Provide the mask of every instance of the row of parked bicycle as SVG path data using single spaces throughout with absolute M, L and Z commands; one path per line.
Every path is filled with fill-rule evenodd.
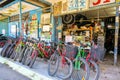
M 20 38 L 13 41 L 14 40 L 9 39 L 3 47 L 2 51 L 1 52 L 1 56 L 13 59 L 13 60 L 18 61 L 25 65 L 29 66 L 31 69 L 34 64 L 36 60 L 37 57 L 42 58 L 46 61 L 48 61 L 48 73 L 50 76 L 54 76 L 60 78 L 64 80 L 98 80 L 99 78 L 100 73 L 98 63 L 97 54 L 95 51 L 94 45 L 91 49 L 84 48 L 88 45 L 75 46 L 71 43 L 57 43 L 53 42 L 47 43 L 43 41 L 39 41 L 35 39 L 24 39 Z

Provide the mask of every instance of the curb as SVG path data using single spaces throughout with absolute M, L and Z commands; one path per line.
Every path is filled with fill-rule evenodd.
M 41 74 L 39 74 L 35 72 L 20 65 L 12 62 L 13 61 L 10 61 L 0 56 L 0 63 L 9 65 L 9 67 L 10 67 L 14 70 L 29 78 L 32 80 L 54 80 L 56 79 L 52 79 L 48 77 Z

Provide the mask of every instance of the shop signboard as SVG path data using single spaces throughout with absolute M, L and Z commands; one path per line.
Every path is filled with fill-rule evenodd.
M 73 10 L 78 8 L 78 0 L 67 0 L 69 1 L 68 4 L 68 8 L 69 10 Z
M 116 1 L 114 0 L 90 0 L 90 7 L 93 7 L 103 5 L 113 3 Z
M 68 0 L 68 9 L 69 11 L 82 9 L 86 9 L 88 5 L 88 0 Z

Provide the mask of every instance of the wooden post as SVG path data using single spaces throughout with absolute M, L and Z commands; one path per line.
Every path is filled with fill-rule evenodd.
M 114 65 L 118 64 L 117 63 L 117 59 L 118 49 L 118 41 L 119 29 L 119 6 L 116 7 L 116 11 L 115 24 L 115 39 L 114 52 Z

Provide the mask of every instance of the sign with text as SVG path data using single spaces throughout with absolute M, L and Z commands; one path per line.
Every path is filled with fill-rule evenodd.
M 74 10 L 78 10 L 84 8 L 86 8 L 88 6 L 87 2 L 88 4 L 88 0 L 68 0 L 68 9 L 69 11 Z
M 90 0 L 90 7 L 92 7 L 102 5 L 113 3 L 116 1 L 114 0 Z

